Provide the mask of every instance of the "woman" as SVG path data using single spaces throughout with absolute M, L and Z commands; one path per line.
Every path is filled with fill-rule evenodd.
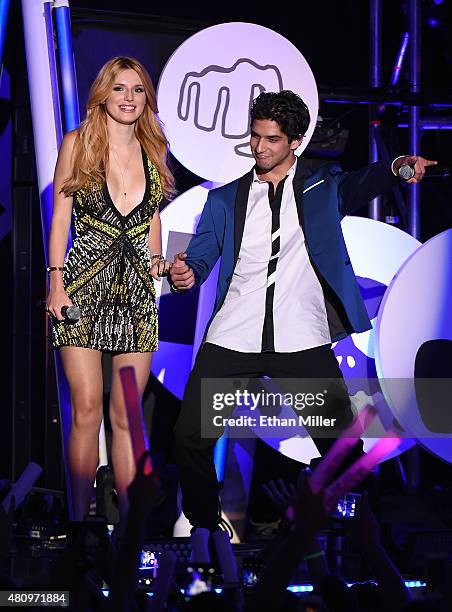
M 112 431 L 112 457 L 121 523 L 127 512 L 127 487 L 134 477 L 135 467 L 119 375 L 120 367 L 133 366 L 141 395 L 149 377 L 152 353 L 157 347 L 157 311 L 153 281 L 167 272 L 168 266 L 161 254 L 161 228 L 158 206 L 174 192 L 174 181 L 167 164 L 167 142 L 156 116 L 156 97 L 149 75 L 138 61 L 125 57 L 117 57 L 106 63 L 101 69 L 92 86 L 87 105 L 87 116 L 78 129 L 65 135 L 59 154 L 54 177 L 54 204 L 49 246 L 49 292 L 46 311 L 54 318 L 53 345 L 60 350 L 71 393 L 72 419 L 68 450 L 73 503 L 72 519 L 80 522 L 88 511 L 98 460 L 98 438 L 103 409 L 102 352 L 112 353 L 112 381 L 109 406 Z M 65 321 L 60 309 L 67 305 L 77 305 L 81 312 L 80 320 L 74 325 Z M 72 248 L 65 259 L 69 229 L 73 218 L 76 235 Z

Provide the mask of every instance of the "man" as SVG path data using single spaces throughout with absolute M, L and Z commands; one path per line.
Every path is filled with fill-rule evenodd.
M 263 92 L 254 102 L 251 109 L 251 148 L 256 164 L 246 175 L 209 193 L 197 230 L 185 253 L 177 255 L 170 273 L 172 286 L 179 292 L 204 283 L 220 255 L 221 260 L 214 311 L 185 390 L 181 413 L 175 428 L 175 450 L 182 490 L 182 507 L 192 526 L 217 530 L 220 519 L 218 486 L 213 459 L 214 439 L 201 437 L 201 382 L 202 378 L 259 377 L 343 379 L 330 344 L 354 332 L 363 332 L 371 327 L 349 258 L 340 225 L 340 219 L 399 182 L 397 171 L 403 165 L 413 166 L 415 173 L 410 182 L 418 182 L 429 165 L 436 163 L 417 156 L 404 156 L 396 159 L 391 166 L 385 162 L 378 162 L 355 172 L 343 173 L 336 163 L 326 163 L 313 172 L 309 161 L 295 156 L 310 122 L 308 108 L 299 96 L 289 90 L 277 93 Z M 322 453 L 333 441 L 314 440 Z M 349 402 L 345 401 L 343 408 L 344 426 L 349 418 Z

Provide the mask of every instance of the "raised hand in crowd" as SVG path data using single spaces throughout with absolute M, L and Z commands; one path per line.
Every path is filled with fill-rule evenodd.
M 138 461 L 136 475 L 134 479 L 128 488 L 129 508 L 125 526 L 120 544 L 117 563 L 109 603 L 109 609 L 116 612 L 127 612 L 134 609 L 135 590 L 138 572 L 140 556 L 146 522 L 149 513 L 163 501 L 164 495 L 154 472 L 148 473 L 146 465 L 150 457 L 150 452 L 145 452 Z
M 262 485 L 262 489 L 270 500 L 282 510 L 283 514 L 293 502 L 296 494 L 296 487 L 291 483 L 286 484 L 283 479 L 279 478 L 277 481 L 273 480 L 270 480 Z
M 400 439 L 391 431 L 375 445 L 368 454 L 360 457 L 333 482 L 330 481 L 375 416 L 375 410 L 369 406 L 364 408 L 352 424 L 333 445 L 313 471 L 307 476 L 298 493 L 291 513 L 293 520 L 293 530 L 287 537 L 284 546 L 279 546 L 263 574 L 250 601 L 250 610 L 280 610 L 288 583 L 301 560 L 323 559 L 324 553 L 319 547 L 318 536 L 320 530 L 325 527 L 340 498 L 367 475 L 383 457 L 399 445 Z
M 139 460 L 137 466 L 136 474 L 134 479 L 128 488 L 128 495 L 130 507 L 129 512 L 130 516 L 135 518 L 142 517 L 146 519 L 150 512 L 162 502 L 165 496 L 160 485 L 157 475 L 154 471 L 148 473 L 147 464 L 150 457 L 150 452 L 146 451 Z

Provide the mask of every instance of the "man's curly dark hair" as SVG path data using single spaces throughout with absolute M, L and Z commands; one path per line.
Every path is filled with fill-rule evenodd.
M 288 137 L 289 143 L 299 138 L 305 134 L 308 128 L 310 121 L 310 116 L 308 108 L 300 96 L 289 90 L 284 90 L 280 92 L 262 92 L 253 102 L 250 111 L 250 117 L 251 123 L 255 120 L 271 120 L 277 122 L 281 129 Z

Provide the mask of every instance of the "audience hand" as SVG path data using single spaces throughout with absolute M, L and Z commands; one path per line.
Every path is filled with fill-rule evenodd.
M 315 469 L 307 476 L 305 484 L 301 488 L 296 500 L 292 514 L 295 520 L 295 526 L 302 534 L 314 537 L 317 533 L 326 523 L 328 518 L 337 506 L 338 501 L 344 494 L 362 481 L 369 473 L 385 456 L 399 445 L 400 439 L 394 431 L 389 432 L 377 442 L 367 454 L 362 455 L 359 459 L 334 481 L 330 483 L 331 477 L 341 465 L 347 455 L 360 439 L 359 437 L 375 417 L 375 409 L 371 406 L 366 406 L 359 414 L 353 423 L 344 431 L 342 435 L 332 446 Z
M 128 495 L 130 504 L 130 508 L 135 514 L 139 513 L 147 516 L 150 512 L 162 502 L 165 496 L 158 481 L 156 474 L 153 472 L 148 475 L 145 474 L 145 468 L 146 460 L 151 456 L 148 450 L 141 457 L 137 465 L 136 476 L 128 488 Z
M 289 505 L 293 502 L 296 492 L 295 486 L 290 482 L 287 487 L 283 479 L 279 478 L 277 482 L 271 480 L 263 484 L 262 488 L 266 495 L 284 512 L 286 511 Z

